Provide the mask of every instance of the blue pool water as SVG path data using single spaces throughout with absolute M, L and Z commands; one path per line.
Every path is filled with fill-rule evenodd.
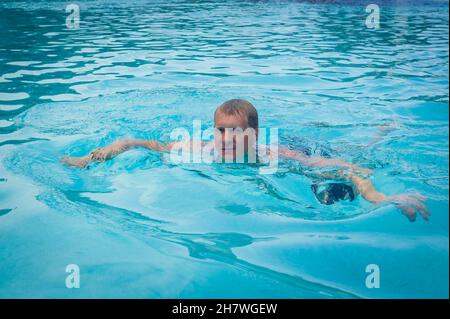
M 96 1 L 79 1 L 81 23 L 78 29 L 66 28 L 66 1 L 0 2 L 0 297 L 62 298 L 95 297 L 169 298 L 173 297 L 400 298 L 448 298 L 449 256 L 448 117 L 449 25 L 447 1 L 373 1 L 381 7 L 380 29 L 366 28 L 366 1 L 341 1 L 344 4 L 291 1 Z M 388 195 L 417 191 L 426 197 L 432 215 L 429 223 L 420 218 L 412 224 L 392 205 L 377 207 L 361 199 L 324 206 L 316 200 L 310 189 L 311 181 L 296 164 L 282 162 L 276 175 L 260 175 L 253 167 L 197 164 L 171 165 L 155 154 L 138 149 L 86 170 L 68 168 L 59 163 L 61 154 L 77 156 L 122 137 L 167 139 L 174 127 L 192 128 L 192 120 L 201 120 L 205 127 L 212 125 L 212 114 L 217 104 L 234 97 L 249 99 L 259 110 L 261 127 L 279 127 L 280 142 L 293 148 L 306 145 L 316 152 L 327 150 L 337 157 L 373 169 L 372 183 Z M 67 264 L 78 264 L 81 274 L 80 289 L 67 289 L 65 284 Z M 365 284 L 368 264 L 378 264 L 380 271 L 380 289 L 368 289 Z

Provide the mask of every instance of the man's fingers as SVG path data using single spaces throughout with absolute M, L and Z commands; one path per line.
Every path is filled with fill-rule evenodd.
M 406 202 L 410 203 L 414 205 L 419 205 L 424 206 L 423 202 L 425 202 L 425 198 L 422 196 L 411 195 L 407 195 L 407 197 L 403 200 Z
M 404 209 L 402 209 L 407 217 L 411 222 L 414 222 L 416 219 L 417 214 L 416 214 L 415 210 L 410 207 L 405 206 Z
M 397 203 L 396 206 L 401 209 L 401 210 L 406 217 L 412 222 L 414 222 L 416 219 L 416 214 L 417 216 L 415 209 L 407 205 L 401 203 Z
M 85 167 L 85 163 L 76 158 L 73 158 L 67 157 L 63 159 L 62 162 L 67 165 L 73 167 L 81 167 L 81 168 Z
M 423 218 L 427 221 L 429 221 L 428 215 L 425 212 L 428 210 L 424 207 L 417 207 L 418 212 L 420 213 Z
M 419 210 L 419 212 L 424 219 L 424 220 L 429 221 L 429 220 L 428 216 L 424 213 L 423 212 L 422 210 Z
M 419 207 L 418 206 L 418 210 L 422 212 L 428 216 L 431 216 L 431 214 L 427 207 L 423 205 Z
M 428 209 L 424 206 L 423 207 L 419 207 L 418 210 L 420 214 L 421 214 L 424 219 L 428 221 L 428 216 L 431 216 L 431 214 Z
M 410 208 L 412 209 L 416 209 L 424 219 L 424 220 L 429 221 L 428 215 L 429 216 L 431 215 L 429 211 L 425 205 L 418 200 L 414 198 L 411 198 L 407 201 L 415 208 Z
M 418 200 L 416 199 L 411 199 L 411 202 L 421 215 L 424 219 L 428 221 L 429 220 L 428 218 L 431 214 L 426 206 Z
M 422 201 L 422 202 L 426 202 L 427 198 L 422 195 L 418 193 L 414 193 L 412 194 L 407 194 L 407 197 L 410 198 L 411 198 Z
M 91 152 L 92 156 L 92 159 L 99 161 L 105 161 L 106 156 L 105 152 L 101 149 L 97 149 Z
M 424 220 L 428 221 L 431 214 L 427 207 L 426 207 L 424 203 L 427 199 L 425 197 L 419 194 L 403 194 L 405 195 L 400 195 L 392 197 L 392 202 L 394 202 L 398 208 L 400 208 L 403 212 L 409 219 L 411 221 L 415 221 L 418 212 L 424 219 Z
M 60 161 L 65 164 L 70 166 L 74 166 L 75 162 L 76 162 L 74 158 L 66 156 L 64 156 Z
M 415 193 L 415 197 L 423 202 L 424 202 L 428 199 L 422 195 L 417 193 L 416 195 Z
M 415 200 L 414 199 L 413 204 L 417 209 L 420 212 L 429 216 L 431 215 L 431 214 L 428 209 L 424 204 L 417 200 Z

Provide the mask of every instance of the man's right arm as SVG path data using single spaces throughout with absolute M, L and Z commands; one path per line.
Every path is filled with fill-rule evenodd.
M 124 139 L 123 139 L 122 140 L 118 140 L 111 144 L 107 146 L 102 148 L 98 148 L 94 150 L 88 154 L 82 157 L 64 157 L 62 161 L 66 164 L 70 166 L 84 168 L 91 162 L 102 162 L 111 159 L 120 154 L 132 148 L 141 147 L 160 152 L 169 151 L 173 143 L 164 144 L 160 142 L 153 140 Z

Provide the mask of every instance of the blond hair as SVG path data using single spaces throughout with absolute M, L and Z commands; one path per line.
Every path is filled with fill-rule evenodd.
M 222 104 L 215 110 L 214 117 L 215 117 L 219 114 L 234 115 L 245 116 L 246 120 L 247 120 L 248 126 L 254 129 L 258 129 L 258 114 L 256 108 L 249 102 L 245 100 L 241 99 L 232 99 L 227 101 Z

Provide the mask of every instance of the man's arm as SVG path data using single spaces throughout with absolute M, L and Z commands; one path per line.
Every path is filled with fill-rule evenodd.
M 391 196 L 388 196 L 376 190 L 370 180 L 364 179 L 354 174 L 350 174 L 348 177 L 357 188 L 363 197 L 366 200 L 376 204 L 391 203 L 398 207 L 402 212 L 410 221 L 416 221 L 417 212 L 419 212 L 424 219 L 428 221 L 428 218 L 431 214 L 424 204 L 426 198 L 418 194 L 403 194 Z
M 341 168 L 348 169 L 357 173 L 367 174 L 368 175 L 373 174 L 373 171 L 369 169 L 363 168 L 356 164 L 351 164 L 339 159 L 326 158 L 319 156 L 309 156 L 299 152 L 288 149 L 283 147 L 279 149 L 279 154 L 284 157 L 295 160 L 306 166 L 315 167 L 337 167 Z
M 358 176 L 357 174 L 365 174 L 369 175 L 374 173 L 372 171 L 361 167 L 355 164 L 345 163 L 347 162 L 337 159 L 330 159 L 317 156 L 308 156 L 298 152 L 284 148 L 280 150 L 280 155 L 292 159 L 299 161 L 301 164 L 312 167 L 340 167 L 348 170 L 338 172 L 339 178 L 343 178 L 352 182 L 361 194 L 365 200 L 376 204 L 391 203 L 398 207 L 407 218 L 411 221 L 415 221 L 418 211 L 426 221 L 431 214 L 424 204 L 426 199 L 422 196 L 418 194 L 403 194 L 391 196 L 388 196 L 376 190 L 370 180 Z M 326 178 L 326 174 L 322 174 Z
M 118 140 L 113 143 L 112 144 L 102 148 L 98 148 L 94 150 L 85 156 L 81 157 L 64 157 L 63 162 L 70 166 L 78 167 L 82 168 L 86 167 L 89 163 L 94 162 L 102 162 L 111 159 L 120 154 L 132 148 L 141 147 L 160 152 L 169 151 L 171 146 L 173 143 L 164 144 L 160 142 L 151 140 L 123 139 L 122 140 Z

